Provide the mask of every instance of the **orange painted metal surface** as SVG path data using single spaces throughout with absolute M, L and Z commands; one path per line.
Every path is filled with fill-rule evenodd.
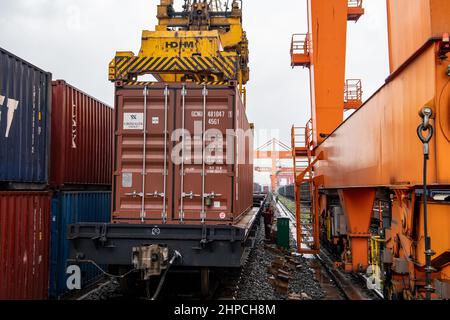
M 297 184 L 301 183 L 308 171 L 313 172 L 312 197 L 314 214 L 317 206 L 322 218 L 329 208 L 326 201 L 318 201 L 317 187 L 328 197 L 333 198 L 333 192 L 338 191 L 340 204 L 347 221 L 347 231 L 342 240 L 345 269 L 354 271 L 368 267 L 368 239 L 373 236 L 386 244 L 386 265 L 392 272 L 392 278 L 383 279 L 388 294 L 399 295 L 410 298 L 423 298 L 430 287 L 425 287 L 424 205 L 423 200 L 423 144 L 417 136 L 417 126 L 425 121 L 418 114 L 426 106 L 433 109 L 434 117 L 430 120 L 435 132 L 430 144 L 427 181 L 430 187 L 436 193 L 443 192 L 438 198 L 428 195 L 428 234 L 431 239 L 431 249 L 437 253 L 432 256 L 432 266 L 437 270 L 430 275 L 437 289 L 433 297 L 448 298 L 448 292 L 442 289 L 448 287 L 450 265 L 450 243 L 448 214 L 449 210 L 448 193 L 450 186 L 450 167 L 447 162 L 450 151 L 450 88 L 448 42 L 440 41 L 448 37 L 449 27 L 450 0 L 387 0 L 391 73 L 385 84 L 350 117 L 324 138 L 320 136 L 324 128 L 337 120 L 337 113 L 326 107 L 340 105 L 341 89 L 336 80 L 341 74 L 344 58 L 337 65 L 337 70 L 321 73 L 336 54 L 323 49 L 328 45 L 323 34 L 334 28 L 338 38 L 346 35 L 346 30 L 342 26 L 342 14 L 338 9 L 335 21 L 327 15 L 327 10 L 334 10 L 344 2 L 309 0 L 311 43 L 311 72 L 313 144 L 314 151 L 305 155 L 293 141 L 293 158 L 307 159 L 313 168 L 302 169 L 303 173 L 296 173 Z M 380 220 L 380 227 L 386 232 L 378 233 L 369 228 L 375 199 L 391 202 L 392 220 L 384 226 L 384 215 Z M 297 195 L 297 211 L 301 210 Z M 314 26 L 320 26 L 320 33 L 316 31 Z
M 448 154 L 450 154 L 450 133 L 448 113 L 450 87 L 445 72 L 447 66 L 436 63 L 436 52 L 438 45 L 432 43 L 424 52 L 399 74 L 393 78 L 346 121 L 318 148 L 318 152 L 323 152 L 324 158 L 315 167 L 316 175 L 324 175 L 324 188 L 336 188 L 370 186 L 410 186 L 422 184 L 422 145 L 417 136 L 416 130 L 421 120 L 418 113 L 426 104 L 442 112 L 436 112 L 436 119 L 432 122 L 436 129 L 435 135 L 431 143 L 431 150 L 428 179 L 430 184 L 450 184 L 450 168 L 448 164 Z
M 391 73 L 397 69 L 409 58 L 429 39 L 433 37 L 442 37 L 443 33 L 450 31 L 450 1 L 446 0 L 387 0 L 389 46 L 390 66 Z
M 365 188 L 361 189 L 352 189 L 340 190 L 339 194 L 348 225 L 348 230 L 347 230 L 350 241 L 352 256 L 348 262 L 352 264 L 352 268 L 355 272 L 360 268 L 365 269 L 368 265 L 368 240 L 370 237 L 369 229 L 375 195 L 376 194 L 375 189 Z
M 278 159 L 292 159 L 292 152 L 290 151 L 273 151 L 275 152 L 269 151 L 255 151 L 254 154 L 254 158 L 257 159 L 271 159 L 273 156 Z
M 392 203 L 392 220 L 391 227 L 386 230 L 386 250 L 392 253 L 396 260 L 405 261 L 408 265 L 408 274 L 400 274 L 394 275 L 394 282 L 396 289 L 400 294 L 403 289 L 409 290 L 418 286 L 423 286 L 425 259 L 424 253 L 425 249 L 424 240 L 423 219 L 423 201 L 408 190 L 396 190 Z M 436 253 L 432 258 L 431 265 L 437 271 L 432 274 L 432 278 L 441 281 L 450 281 L 450 266 L 449 262 L 450 252 L 450 236 L 448 229 L 450 225 L 449 208 L 448 203 L 434 201 L 429 198 L 428 209 L 428 231 L 431 238 L 432 250 Z M 395 260 L 394 265 L 398 264 Z
M 443 276 L 446 280 L 450 280 L 450 262 L 448 256 L 450 252 L 450 234 L 449 230 L 450 224 L 450 213 L 449 215 L 450 208 L 448 204 L 436 202 L 428 203 L 428 224 L 429 232 L 432 236 L 432 248 L 436 253 L 432 261 L 433 266 L 437 269 L 444 268 Z M 417 239 L 417 247 L 415 251 L 417 255 L 415 259 L 419 265 L 425 265 L 425 256 L 422 254 L 425 250 L 425 245 L 423 237 L 422 238 Z M 421 202 L 421 207 L 419 212 L 417 212 L 418 217 L 417 234 L 422 235 L 424 234 L 423 225 L 423 202 Z M 444 266 L 438 261 L 444 261 Z
M 276 192 L 278 186 L 277 179 L 277 175 L 284 170 L 278 166 L 278 161 L 281 159 L 292 159 L 292 152 L 288 146 L 282 142 L 276 139 L 272 139 L 264 144 L 254 151 L 254 159 L 271 159 L 271 167 L 259 168 L 261 170 L 258 172 L 271 172 L 271 188 L 272 192 Z M 281 151 L 276 149 L 278 148 L 285 149 Z M 263 150 L 269 148 L 270 146 L 270 150 Z M 293 172 L 291 170 L 287 169 L 289 172 Z
M 320 1 L 308 0 L 309 21 L 309 32 L 312 36 L 312 40 L 310 56 L 311 62 L 310 71 L 311 93 L 311 106 L 313 126 L 313 140 L 315 146 L 324 140 L 324 135 L 330 134 L 343 121 L 343 97 L 345 78 L 346 44 L 347 36 L 348 0 L 336 0 Z

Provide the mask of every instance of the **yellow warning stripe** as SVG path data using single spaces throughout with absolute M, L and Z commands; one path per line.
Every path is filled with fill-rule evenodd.
M 223 75 L 217 79 L 236 80 L 238 69 L 238 57 L 225 57 L 221 56 L 213 57 L 206 57 L 194 56 L 192 57 L 132 57 L 117 57 L 115 63 L 115 74 L 116 80 L 126 80 L 134 76 L 142 74 L 155 73 L 203 73 Z
M 186 84 L 206 85 L 209 86 L 228 86 L 229 84 L 229 82 L 225 81 L 216 81 L 204 82 L 198 81 L 200 82 L 186 82 Z M 158 84 L 162 84 L 159 82 L 145 82 L 135 81 L 132 81 L 128 82 L 124 82 L 123 84 L 127 86 L 152 86 Z

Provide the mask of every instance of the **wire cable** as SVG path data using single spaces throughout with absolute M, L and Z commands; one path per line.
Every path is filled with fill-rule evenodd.
M 431 294 L 434 290 L 431 284 L 431 277 L 434 270 L 431 265 L 431 257 L 435 254 L 431 248 L 431 238 L 428 233 L 428 202 L 427 204 L 428 197 L 427 174 L 427 163 L 429 159 L 429 145 L 434 133 L 434 129 L 430 122 L 433 112 L 431 108 L 427 107 L 422 109 L 421 114 L 423 121 L 419 126 L 417 130 L 417 134 L 423 145 L 423 215 L 425 246 L 425 258 L 426 262 L 425 273 L 425 282 L 426 300 L 431 300 Z M 427 136 L 423 136 L 425 132 L 428 132 Z

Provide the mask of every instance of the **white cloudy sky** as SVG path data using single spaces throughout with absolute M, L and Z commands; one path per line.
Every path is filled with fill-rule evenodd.
M 159 0 L 0 0 L 0 46 L 52 73 L 54 78 L 63 79 L 109 104 L 113 102 L 113 85 L 107 81 L 107 66 L 116 51 L 138 51 L 140 47 L 140 36 L 143 29 L 153 30 L 156 20 L 156 6 Z M 250 42 L 251 57 L 251 80 L 248 86 L 248 117 L 259 129 L 276 130 L 272 133 L 286 143 L 290 142 L 290 129 L 293 124 L 304 125 L 309 117 L 309 79 L 307 69 L 291 69 L 289 53 L 291 34 L 306 32 L 306 0 L 271 1 L 267 0 L 244 0 L 244 21 Z M 349 23 L 347 65 L 347 78 L 362 78 L 364 87 L 364 98 L 368 98 L 384 81 L 388 74 L 388 63 L 385 0 L 364 0 L 366 14 L 357 24 Z M 262 144 L 270 138 L 271 133 L 260 135 L 255 144 Z M 267 178 L 258 177 L 267 183 Z

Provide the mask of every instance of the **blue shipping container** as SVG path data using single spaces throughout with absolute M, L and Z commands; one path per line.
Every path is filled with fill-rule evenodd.
M 67 225 L 82 222 L 110 222 L 111 218 L 111 192 L 60 192 L 54 194 L 52 201 L 51 215 L 52 217 L 50 265 L 50 289 L 49 296 L 56 300 L 68 292 L 67 285 L 66 262 L 69 256 L 70 245 L 67 239 Z M 82 275 L 81 284 L 84 287 L 100 277 L 101 273 L 97 268 L 89 264 L 83 264 L 81 267 Z
M 46 184 L 48 180 L 48 175 L 51 101 L 51 92 L 52 78 L 51 74 L 40 69 L 0 48 L 0 182 L 33 183 Z

